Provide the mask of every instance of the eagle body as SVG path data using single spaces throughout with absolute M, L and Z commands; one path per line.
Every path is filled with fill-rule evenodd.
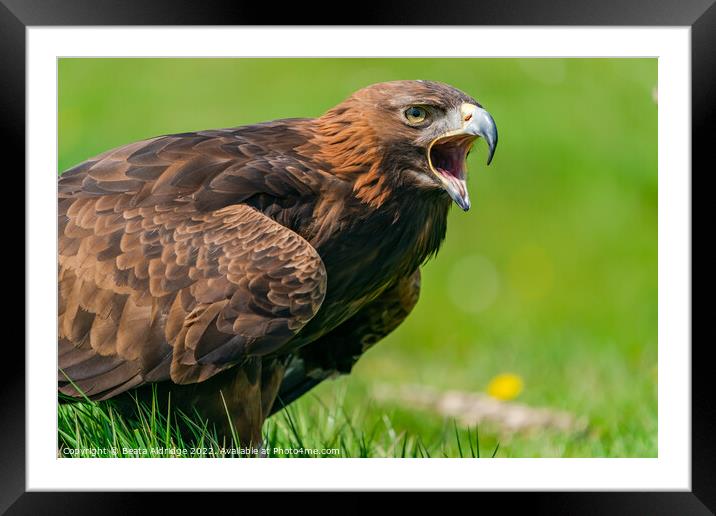
M 437 251 L 445 236 L 451 197 L 459 203 L 469 203 L 461 171 L 449 167 L 477 135 L 450 134 L 449 114 L 461 108 L 459 123 L 468 124 L 465 106 L 481 109 L 473 99 L 447 85 L 422 81 L 400 81 L 366 87 L 317 119 L 287 119 L 240 127 L 167 135 L 123 146 L 90 159 L 63 173 L 58 182 L 59 354 L 58 389 L 73 398 L 112 399 L 157 395 L 188 413 L 198 412 L 226 436 L 236 432 L 242 444 L 260 444 L 263 420 L 329 376 L 349 372 L 356 361 L 373 344 L 399 326 L 418 300 L 421 264 Z M 424 113 L 411 105 L 437 106 L 430 127 L 412 124 Z

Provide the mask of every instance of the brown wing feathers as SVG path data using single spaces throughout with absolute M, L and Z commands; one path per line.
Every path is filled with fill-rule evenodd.
M 365 306 L 351 318 L 311 344 L 302 348 L 295 352 L 289 364 L 275 404 L 272 409 L 273 413 L 288 405 L 327 378 L 337 374 L 347 374 L 363 353 L 374 344 L 395 330 L 406 318 L 418 301 L 420 289 L 420 273 L 419 269 L 408 277 L 400 278 L 379 297 Z
M 59 276 L 60 390 L 75 396 L 78 388 L 91 397 L 106 398 L 145 382 L 171 378 L 176 383 L 199 382 L 251 355 L 271 353 L 288 340 L 317 312 L 325 293 L 325 269 L 316 251 L 295 233 L 246 205 L 233 205 L 206 210 L 196 200 L 219 185 L 214 198 L 251 194 L 251 187 L 258 192 L 271 178 L 236 174 L 238 164 L 256 159 L 259 148 L 219 130 L 211 134 L 165 137 L 134 144 L 106 153 L 67 172 L 59 181 Z

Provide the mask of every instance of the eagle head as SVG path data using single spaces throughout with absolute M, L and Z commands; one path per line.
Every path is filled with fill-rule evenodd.
M 488 148 L 487 165 L 492 161 L 498 139 L 497 128 L 492 117 L 476 100 L 450 85 L 432 81 L 406 80 L 374 84 L 358 91 L 318 119 L 320 130 L 331 156 L 336 172 L 359 172 L 361 176 L 356 180 L 356 190 L 369 201 L 381 201 L 393 190 L 405 185 L 446 192 L 459 207 L 466 211 L 471 207 L 466 182 L 466 158 L 477 138 L 484 138 Z

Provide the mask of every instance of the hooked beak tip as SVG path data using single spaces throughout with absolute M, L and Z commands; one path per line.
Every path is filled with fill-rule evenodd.
M 469 125 L 470 133 L 483 138 L 487 143 L 489 151 L 488 150 L 487 165 L 489 166 L 493 159 L 498 141 L 498 134 L 495 122 L 489 112 L 479 107 L 475 107 Z
M 488 156 L 486 165 L 489 166 L 491 163 L 493 159 L 494 155 L 494 147 L 491 147 Z

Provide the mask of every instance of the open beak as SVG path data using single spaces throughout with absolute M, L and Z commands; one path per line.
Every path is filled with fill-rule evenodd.
M 486 141 L 488 148 L 487 165 L 491 163 L 497 145 L 498 135 L 495 123 L 491 115 L 485 110 L 472 104 L 464 103 L 460 110 L 462 127 L 444 134 L 432 141 L 428 148 L 428 161 L 430 168 L 450 196 L 460 208 L 466 211 L 471 207 L 466 184 L 466 158 L 476 139 L 480 137 Z

